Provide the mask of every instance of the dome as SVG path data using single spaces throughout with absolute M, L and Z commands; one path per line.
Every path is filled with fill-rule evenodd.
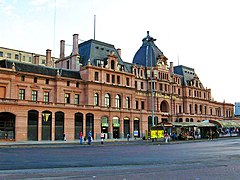
M 143 43 L 139 50 L 136 53 L 133 59 L 133 64 L 141 65 L 145 67 L 150 67 L 152 65 L 152 66 L 156 66 L 157 62 L 157 60 L 160 56 L 164 56 L 162 51 L 154 44 L 154 41 L 157 40 L 153 38 L 149 35 L 149 31 L 147 31 L 147 35 L 142 41 Z M 152 63 L 151 62 L 152 60 Z

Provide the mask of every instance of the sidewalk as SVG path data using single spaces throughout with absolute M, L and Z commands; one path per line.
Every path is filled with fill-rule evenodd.
M 181 140 L 171 141 L 167 143 L 165 143 L 163 139 L 158 139 L 157 141 L 147 140 L 143 140 L 140 138 L 134 139 L 136 138 L 131 138 L 128 142 L 127 139 L 108 139 L 104 140 L 103 144 L 101 144 L 101 140 L 95 140 L 90 144 L 94 146 L 113 145 L 162 145 L 172 144 L 187 143 L 193 143 L 200 142 L 209 141 L 208 139 L 204 139 L 186 140 Z M 48 146 L 54 147 L 65 146 L 80 146 L 79 140 L 75 140 L 73 141 L 17 141 L 19 142 L 12 141 L 0 142 L 0 148 L 9 147 L 15 148 L 20 147 L 44 147 Z M 226 139 L 239 139 L 239 135 L 238 137 L 234 136 L 230 137 L 222 137 L 212 140 L 215 141 Z M 81 146 L 89 146 L 86 141 Z

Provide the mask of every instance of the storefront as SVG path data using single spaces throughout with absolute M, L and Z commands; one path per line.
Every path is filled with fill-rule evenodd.
M 106 117 L 102 117 L 101 120 L 101 133 L 105 134 L 104 135 L 104 139 L 108 139 L 109 138 L 108 135 L 108 129 L 109 125 L 108 122 L 108 118 Z
M 119 138 L 119 130 L 120 126 L 119 119 L 118 117 L 113 117 L 112 122 L 113 120 L 113 138 L 115 139 Z

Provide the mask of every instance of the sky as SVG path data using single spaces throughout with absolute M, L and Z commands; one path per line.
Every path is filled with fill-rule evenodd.
M 72 48 L 73 34 L 79 34 L 79 43 L 94 38 L 94 15 L 96 15 L 95 32 L 95 39 L 104 42 L 111 44 L 122 50 L 122 60 L 131 63 L 135 54 L 142 44 L 142 40 L 147 34 L 148 30 L 151 36 L 156 39 L 155 43 L 168 59 L 168 63 L 172 61 L 174 65 L 182 65 L 193 68 L 205 88 L 210 88 L 212 92 L 212 97 L 215 101 L 231 103 L 240 102 L 239 83 L 238 79 L 240 60 L 240 21 L 239 0 L 0 0 L 0 20 L 1 24 L 0 37 L 0 46 L 34 53 L 45 54 L 47 49 L 51 49 L 53 56 L 59 57 L 60 45 L 60 40 L 65 40 L 66 46 L 66 55 L 70 54 Z

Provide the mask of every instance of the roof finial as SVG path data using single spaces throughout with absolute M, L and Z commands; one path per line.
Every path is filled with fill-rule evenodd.
M 149 36 L 149 31 L 147 31 L 147 36 Z

